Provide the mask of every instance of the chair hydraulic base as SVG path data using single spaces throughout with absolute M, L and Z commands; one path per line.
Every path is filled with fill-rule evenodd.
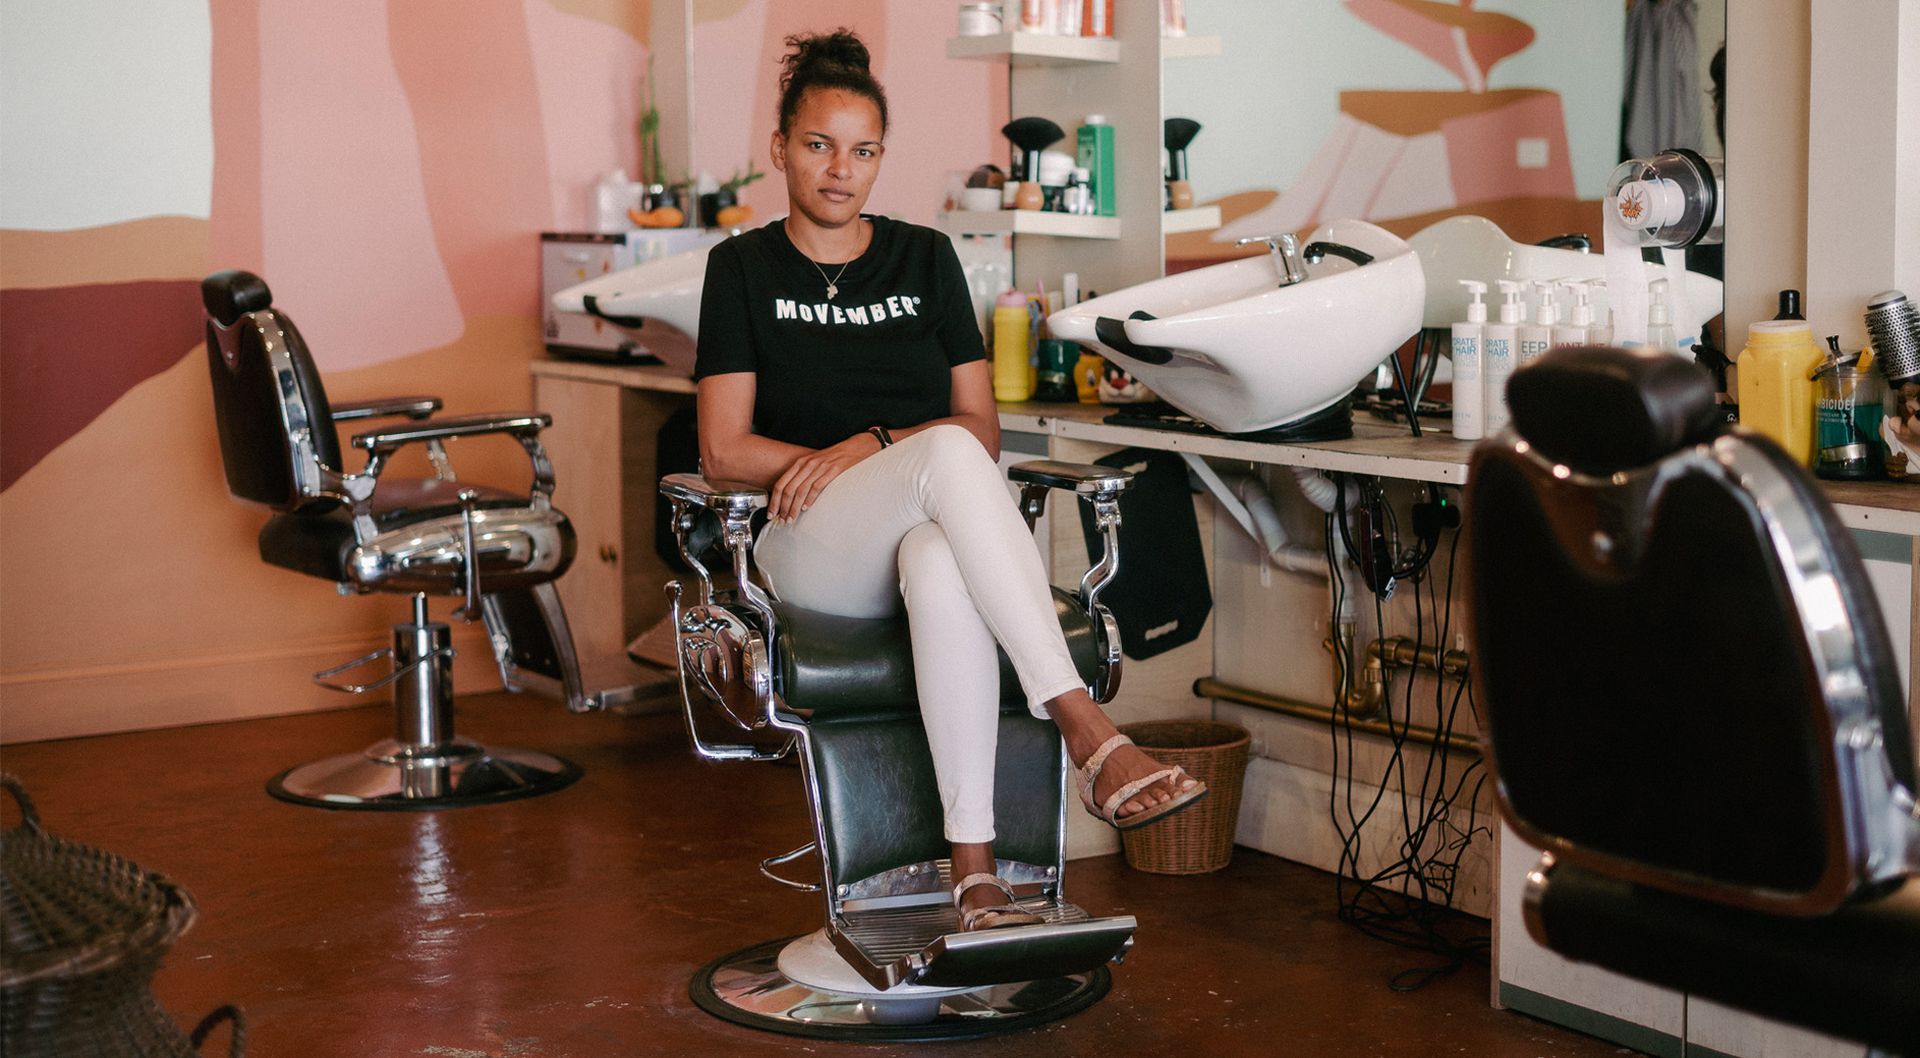
M 721 957 L 695 974 L 688 993 L 697 1006 L 718 1018 L 747 1027 L 799 1037 L 866 1042 L 907 1042 L 975 1038 L 1032 1027 L 1077 1013 L 1098 1001 L 1110 989 L 1111 975 L 1103 964 L 1086 971 L 1028 981 L 969 988 L 943 988 L 904 984 L 886 990 L 873 987 L 840 955 L 825 928 L 796 939 L 772 941 Z
M 461 737 L 424 755 L 392 740 L 382 740 L 361 753 L 343 754 L 290 768 L 270 780 L 266 787 L 272 796 L 291 803 L 330 808 L 374 810 L 426 810 L 481 804 L 529 797 L 561 789 L 581 777 L 581 770 L 569 762 L 539 751 L 484 746 Z
M 394 625 L 392 647 L 315 675 L 315 681 L 329 688 L 359 695 L 391 685 L 396 715 L 395 738 L 376 743 L 363 752 L 338 755 L 288 769 L 269 781 L 266 788 L 274 797 L 297 804 L 331 808 L 383 810 L 430 810 L 511 800 L 560 790 L 580 777 L 582 771 L 570 762 L 539 751 L 485 746 L 453 733 L 450 627 L 428 619 L 424 593 L 413 597 L 413 622 Z M 392 671 L 380 680 L 363 685 L 330 682 L 330 677 L 384 657 L 392 657 Z

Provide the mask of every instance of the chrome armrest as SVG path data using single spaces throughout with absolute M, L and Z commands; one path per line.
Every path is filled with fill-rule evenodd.
M 403 417 L 416 421 L 428 418 L 444 406 L 440 398 L 429 396 L 397 396 L 333 404 L 331 417 L 335 423 L 374 418 Z
M 511 412 L 507 413 L 481 413 L 423 421 L 415 424 L 359 433 L 351 437 L 351 445 L 378 455 L 391 452 L 407 444 L 485 434 L 508 433 L 517 436 L 532 436 L 551 424 L 551 416 L 544 413 Z
M 529 456 L 533 477 L 528 500 L 537 508 L 549 507 L 554 485 L 553 469 L 538 438 L 540 431 L 551 424 L 551 416 L 544 413 L 510 412 L 505 413 L 484 413 L 425 420 L 407 425 L 363 432 L 352 436 L 350 444 L 369 453 L 367 465 L 358 477 L 368 481 L 376 480 L 385 463 L 392 453 L 409 444 L 422 443 L 426 445 L 438 477 L 448 480 L 454 479 L 441 444 L 447 439 L 505 433 L 517 439 Z M 362 514 L 363 503 L 356 503 L 356 516 Z
M 1121 520 L 1119 496 L 1131 486 L 1134 476 L 1131 471 L 1096 465 L 1039 460 L 1015 464 L 1008 472 L 1009 479 L 1021 485 L 1021 510 L 1031 530 L 1044 511 L 1047 493 L 1054 488 L 1072 492 L 1090 505 L 1103 543 L 1101 557 L 1081 578 L 1079 593 L 1082 606 L 1100 634 L 1103 658 L 1102 677 L 1091 690 L 1098 702 L 1110 701 L 1119 688 L 1122 658 L 1118 627 L 1108 610 L 1098 605 L 1098 595 L 1119 571 L 1120 549 L 1118 531 Z
M 770 598 L 752 581 L 749 572 L 753 514 L 767 506 L 770 494 L 766 488 L 743 483 L 708 479 L 697 473 L 676 473 L 661 479 L 658 490 L 671 503 L 671 523 L 682 559 L 694 570 L 700 581 L 700 595 L 695 605 L 711 605 L 713 601 L 712 577 L 688 543 L 698 512 L 710 511 L 719 519 L 723 534 L 722 541 L 731 553 L 738 593 L 761 617 L 770 637 L 775 623 Z

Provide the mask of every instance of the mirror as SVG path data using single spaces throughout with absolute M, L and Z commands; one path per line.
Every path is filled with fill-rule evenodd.
M 1164 68 L 1164 115 L 1192 119 L 1204 126 L 1187 151 L 1187 174 L 1196 202 L 1220 204 L 1224 222 L 1218 231 L 1169 235 L 1167 270 L 1177 271 L 1251 252 L 1231 247 L 1236 237 L 1307 229 L 1330 219 L 1357 216 L 1405 236 L 1461 212 L 1486 216 L 1517 241 L 1536 242 L 1575 231 L 1598 237 L 1605 180 L 1622 155 L 1622 103 L 1629 18 L 1652 23 L 1648 39 L 1667 63 L 1689 20 L 1697 113 L 1659 116 L 1657 136 L 1669 129 L 1692 129 L 1693 143 L 1661 143 L 1724 155 L 1714 123 L 1709 63 L 1725 38 L 1726 0 L 1640 0 L 1637 15 L 1622 4 L 1567 4 L 1558 0 L 1509 0 L 1496 10 L 1458 0 L 1344 0 L 1342 4 L 1184 0 L 1190 33 L 1220 35 L 1225 45 L 1219 55 L 1168 60 Z M 1718 247 L 1690 254 L 1690 266 L 1719 275 Z

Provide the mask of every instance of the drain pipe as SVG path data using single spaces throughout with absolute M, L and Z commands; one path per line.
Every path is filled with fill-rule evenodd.
M 1355 596 L 1347 580 L 1348 555 L 1339 533 L 1330 541 L 1331 557 L 1321 548 L 1292 543 L 1286 532 L 1270 493 L 1258 475 L 1236 475 L 1228 480 L 1197 454 L 1181 453 L 1183 460 L 1233 520 L 1264 549 L 1267 562 L 1282 570 L 1323 579 L 1338 578 L 1332 585 L 1340 601 L 1329 638 L 1322 643 L 1334 659 L 1334 693 L 1342 709 L 1356 716 L 1370 716 L 1378 711 L 1384 699 L 1384 674 L 1377 658 L 1369 659 L 1356 674 L 1345 673 L 1343 659 L 1354 656 L 1356 620 Z M 1337 503 L 1339 485 L 1310 467 L 1290 467 L 1305 499 L 1321 512 L 1331 515 Z

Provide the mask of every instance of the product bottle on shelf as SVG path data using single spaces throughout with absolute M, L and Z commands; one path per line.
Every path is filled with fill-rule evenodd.
M 1487 318 L 1487 309 L 1483 297 L 1487 289 L 1485 283 L 1469 280 L 1459 280 L 1471 297 L 1465 321 L 1453 324 L 1451 330 L 1451 358 L 1453 378 L 1452 415 L 1452 433 L 1457 440 L 1476 440 L 1485 436 L 1486 418 L 1483 388 L 1482 335 Z
M 1750 323 L 1747 343 L 1737 359 L 1740 418 L 1743 424 L 1771 438 L 1803 465 L 1810 465 L 1813 453 L 1813 423 L 1814 385 L 1810 377 L 1823 358 L 1806 321 L 1782 320 Z
M 1572 346 L 1586 346 L 1591 342 L 1593 314 L 1590 298 L 1590 283 L 1582 280 L 1562 280 L 1558 283 L 1569 290 L 1573 298 L 1567 322 L 1554 327 L 1552 341 L 1553 347 Z
M 1679 350 L 1676 333 L 1667 301 L 1668 279 L 1655 279 L 1649 283 L 1649 303 L 1646 347 L 1650 349 L 1677 354 Z
M 1505 428 L 1510 420 L 1506 391 L 1507 382 L 1516 367 L 1516 347 L 1518 325 L 1523 318 L 1522 283 L 1505 279 L 1495 281 L 1502 296 L 1497 323 L 1484 325 L 1482 343 L 1483 402 L 1487 432 L 1493 432 Z
M 1554 295 L 1555 284 L 1551 281 L 1535 280 L 1532 285 L 1538 289 L 1540 298 L 1533 321 L 1518 328 L 1515 369 L 1527 366 L 1544 356 L 1552 346 L 1553 333 L 1558 321 L 1557 307 Z
M 1026 296 L 1016 290 L 1007 290 L 996 299 L 993 315 L 993 381 L 995 400 L 1002 402 L 1018 403 L 1031 398 L 1035 381 L 1032 360 L 1030 317 Z

